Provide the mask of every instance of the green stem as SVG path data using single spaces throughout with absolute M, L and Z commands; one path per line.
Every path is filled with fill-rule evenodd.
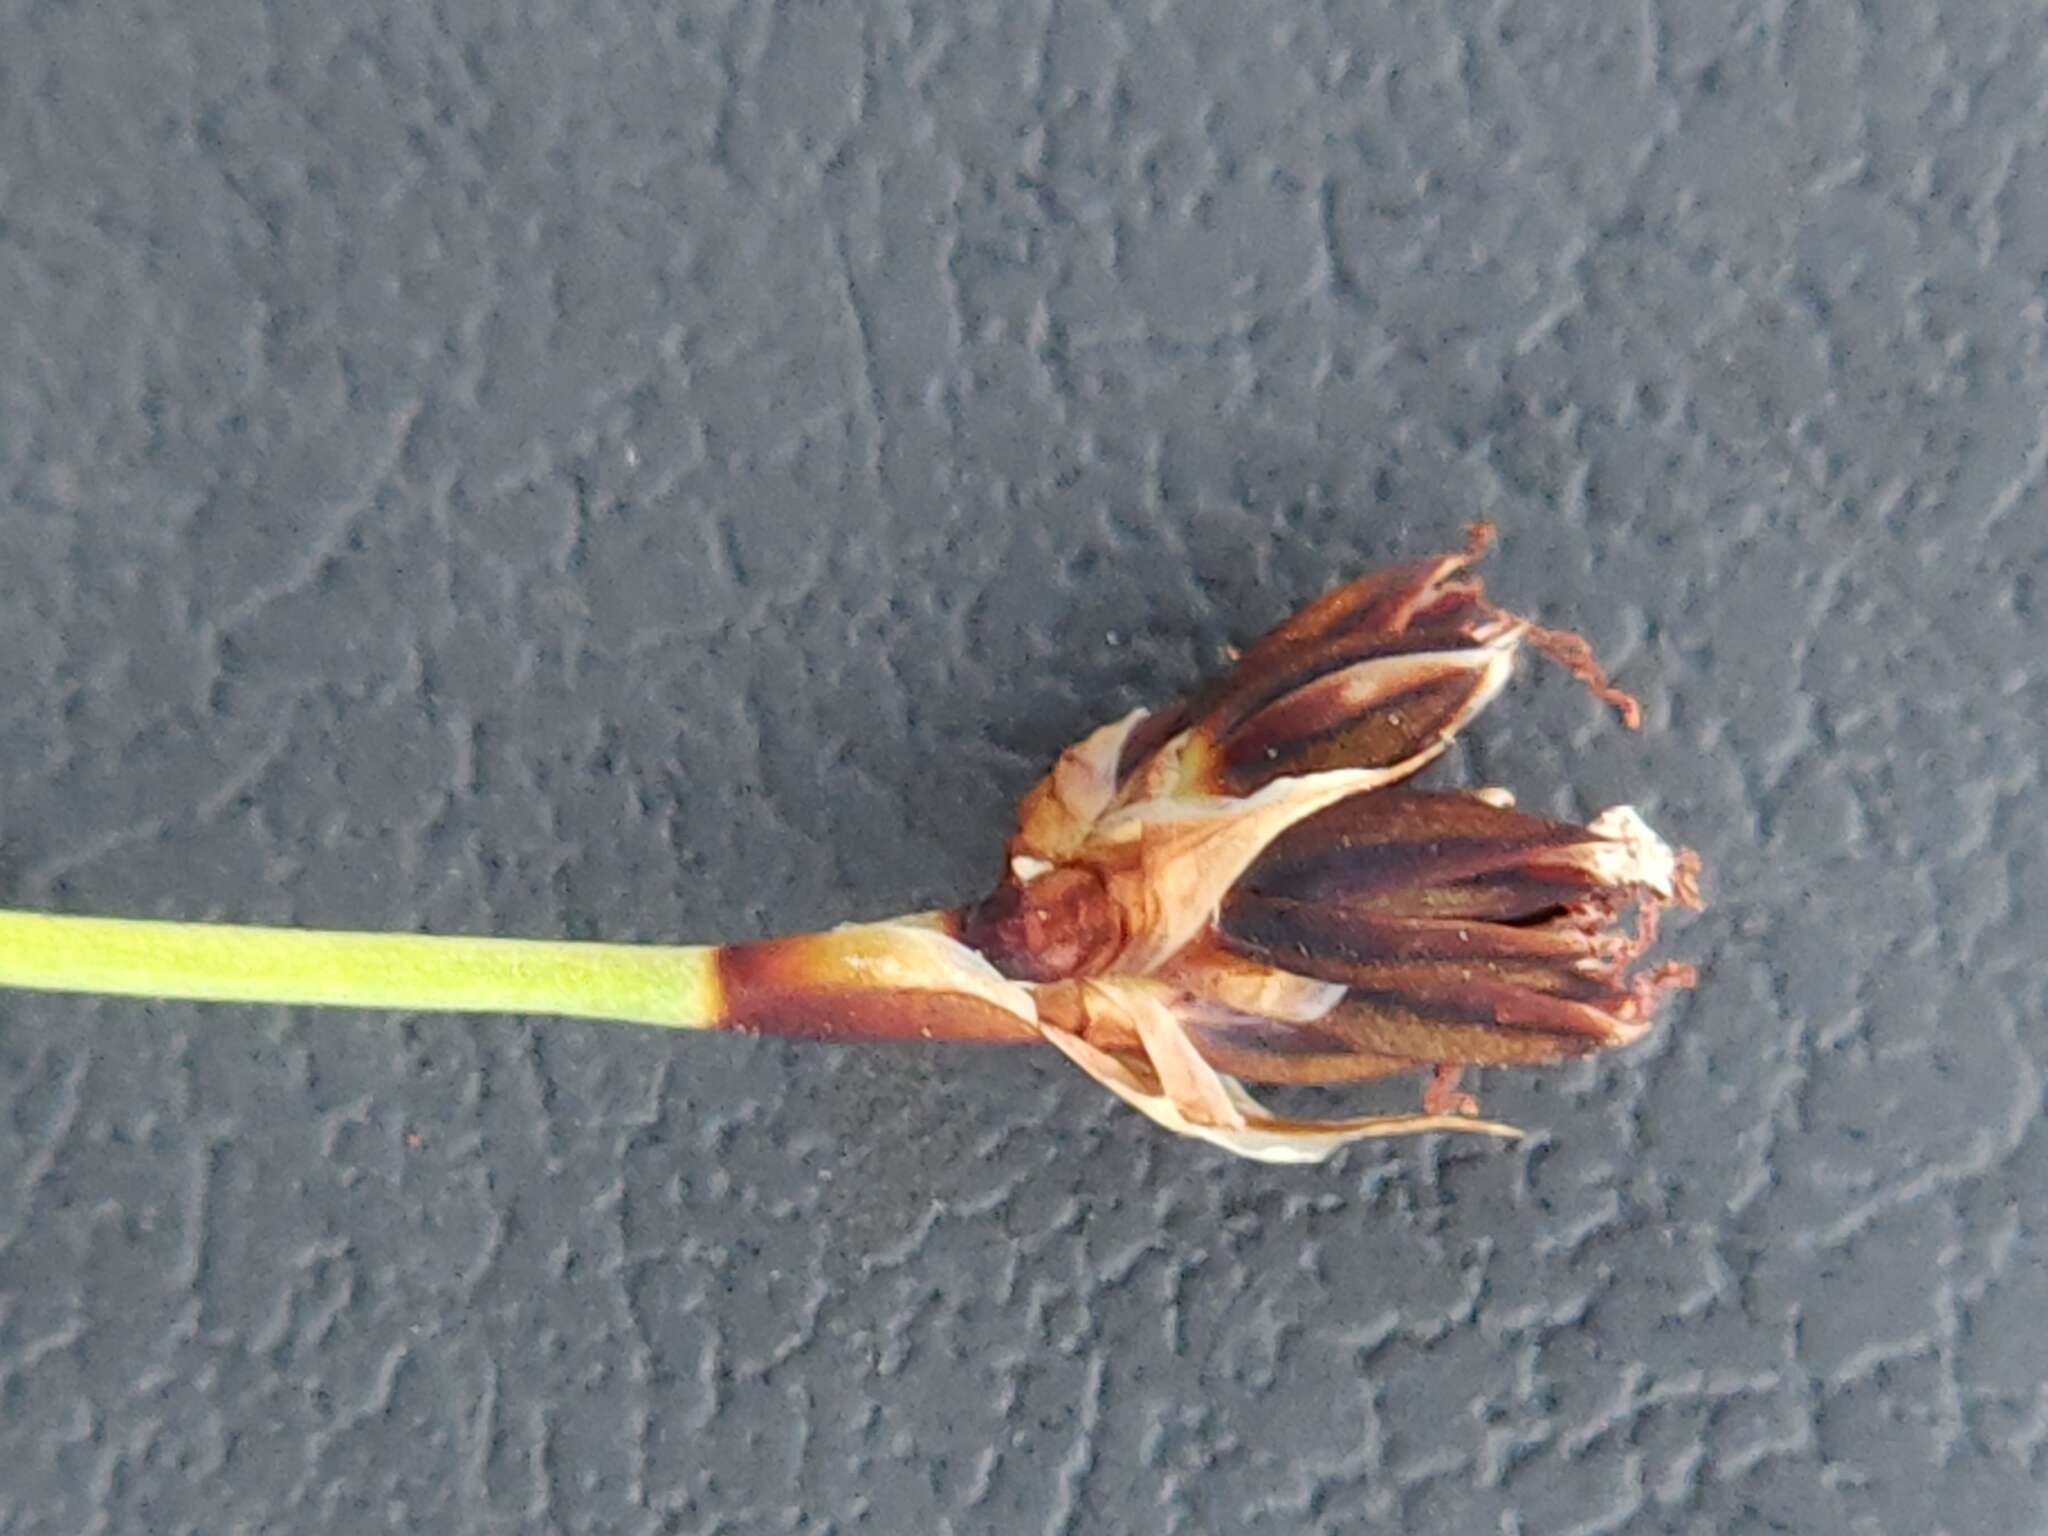
M 718 1027 L 724 1017 L 715 948 L 707 946 L 654 946 L 322 931 L 50 915 L 0 909 L 0 987 L 202 1001 L 335 1006 L 413 1011 L 541 1014 L 694 1029 Z

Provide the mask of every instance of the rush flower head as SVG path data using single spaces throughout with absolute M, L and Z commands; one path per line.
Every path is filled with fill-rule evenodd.
M 1353 1140 L 1435 1129 L 1510 1135 L 1457 1086 L 1465 1068 L 1557 1063 L 1641 1039 L 1668 993 L 1693 983 L 1688 966 L 1641 964 L 1665 907 L 1700 905 L 1697 857 L 1666 845 L 1630 807 L 1614 807 L 1580 826 L 1522 813 L 1504 790 L 1422 791 L 1409 784 L 1504 687 L 1524 646 L 1562 663 L 1635 726 L 1638 706 L 1603 674 L 1584 641 L 1495 607 L 1470 569 L 1491 538 L 1481 526 L 1460 551 L 1368 574 L 1328 593 L 1251 645 L 1222 674 L 1174 707 L 1130 713 L 1072 746 L 1023 800 L 996 890 L 964 909 L 741 945 L 646 947 L 240 929 L 0 912 L 0 985 L 206 999 L 550 1013 L 831 1040 L 1044 1041 L 1158 1124 L 1264 1161 L 1315 1161 Z M 1313 1122 L 1273 1113 L 1244 1086 L 1345 1084 L 1405 1073 L 1428 1074 L 1422 1112 Z
M 1476 1117 L 1476 1103 L 1455 1087 L 1464 1067 L 1554 1063 L 1640 1039 L 1664 995 L 1694 979 L 1682 965 L 1632 972 L 1667 905 L 1699 905 L 1697 858 L 1666 846 L 1632 808 L 1616 806 L 1582 828 L 1522 814 L 1503 790 L 1422 793 L 1404 787 L 1503 686 L 1524 643 L 1560 660 L 1635 725 L 1638 707 L 1608 681 L 1579 637 L 1541 628 L 1491 605 L 1469 567 L 1489 542 L 1482 528 L 1461 552 L 1365 576 L 1328 594 L 1251 646 L 1228 671 L 1177 708 L 1128 716 L 1072 747 L 1024 801 L 1001 887 L 960 921 L 962 939 L 1035 990 L 1042 1034 L 1094 1077 L 1163 1124 L 1269 1160 L 1313 1160 L 1351 1139 L 1431 1128 L 1510 1133 Z M 1424 1115 L 1283 1124 L 1252 1100 L 1241 1083 L 1326 1084 L 1429 1071 Z

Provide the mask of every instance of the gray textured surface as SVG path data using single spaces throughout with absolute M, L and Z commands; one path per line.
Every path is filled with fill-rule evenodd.
M 2048 546 L 2048 79 L 2041 3 L 1338 5 L 862 4 L 55 4 L 5 0 L 0 27 L 0 898 L 69 909 L 628 937 L 746 935 L 968 895 L 987 876 L 1010 802 L 1060 744 L 1109 711 L 1167 694 L 1239 637 L 1363 562 L 1435 548 L 1476 512 L 1503 524 L 1502 593 L 1589 633 L 1650 705 L 1638 739 L 1539 673 L 1484 721 L 1463 765 L 1562 810 L 1629 798 L 1708 856 L 1717 908 L 1677 936 L 1708 978 L 1654 1046 L 1560 1077 L 1486 1075 L 1488 1107 L 1541 1131 L 1519 1152 L 1418 1142 L 1289 1173 L 1166 1142 L 1061 1065 L 1026 1054 L 852 1054 L 568 1027 L 0 999 L 0 1530 L 592 1532 L 2013 1531 L 2046 1529 L 2043 718 L 2048 709 L 2037 581 Z

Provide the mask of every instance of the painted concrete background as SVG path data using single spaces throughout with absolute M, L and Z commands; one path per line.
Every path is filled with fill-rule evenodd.
M 2048 544 L 2048 11 L 2036 0 L 1840 4 L 783 3 L 5 3 L 0 5 L 0 901 L 43 908 L 630 939 L 740 937 L 970 896 L 991 876 L 1012 801 L 1070 737 L 1184 684 L 1239 640 L 1360 565 L 1441 548 L 1476 514 L 1502 525 L 1497 591 L 1591 637 L 1649 709 L 1631 738 L 1556 675 L 1530 671 L 1453 767 L 1579 814 L 1625 798 L 1707 856 L 1714 909 L 1671 935 L 1706 980 L 1646 1048 L 1563 1074 L 1485 1074 L 1487 1108 L 1536 1132 L 1519 1150 L 1423 1140 L 1290 1173 L 1165 1140 L 1061 1063 L 1026 1052 L 848 1053 L 547 1024 L 0 999 L 0 1530 L 66 1532 L 1999 1532 L 2048 1529 L 2048 1130 L 2042 1122 L 2048 898 L 2040 577 Z

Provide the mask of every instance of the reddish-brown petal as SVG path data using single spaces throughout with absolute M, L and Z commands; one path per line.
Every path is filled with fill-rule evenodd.
M 1403 1000 L 1431 1013 L 1497 1023 L 1505 1027 L 1561 1029 L 1576 1033 L 1604 1031 L 1608 1026 L 1593 1020 L 1585 1010 L 1612 1016 L 1628 1006 L 1632 993 L 1611 972 L 1597 973 L 1569 966 L 1531 962 L 1498 961 L 1457 964 L 1428 962 L 1355 967 L 1360 979 L 1347 994 L 1347 1000 L 1368 996 Z
M 1600 883 L 1584 870 L 1551 855 L 1586 843 L 1588 830 L 1502 807 L 1471 793 L 1390 791 L 1341 803 L 1306 820 L 1273 842 L 1240 883 L 1239 890 L 1306 903 L 1334 902 L 1393 915 L 1443 915 L 1443 903 L 1431 897 L 1461 882 L 1474 882 L 1486 916 L 1556 904 L 1556 897 L 1593 889 Z M 1488 879 L 1507 888 L 1488 892 Z
M 1253 893 L 1232 898 L 1219 939 L 1235 952 L 1290 971 L 1354 985 L 1367 984 L 1362 976 L 1376 967 L 1427 963 L 1505 965 L 1548 968 L 1622 959 L 1627 951 L 1621 944 L 1582 925 L 1555 923 L 1521 925 L 1472 919 L 1389 916 L 1366 908 L 1265 897 Z
M 1197 732 L 1219 742 L 1226 742 L 1268 708 L 1324 678 L 1372 662 L 1419 655 L 1451 655 L 1485 646 L 1513 627 L 1511 623 L 1489 611 L 1474 615 L 1473 623 L 1450 626 L 1443 634 L 1391 635 L 1369 631 L 1347 633 L 1259 659 L 1249 652 L 1197 703 L 1192 713 Z
M 1453 575 L 1482 555 L 1493 534 L 1489 527 L 1476 525 L 1464 551 L 1370 572 L 1337 588 L 1295 613 L 1237 656 L 1232 666 L 1180 705 L 1149 717 L 1125 740 L 1119 762 L 1119 779 L 1128 780 L 1172 738 L 1190 727 L 1219 746 L 1252 715 L 1318 678 L 1376 656 L 1473 644 L 1485 627 L 1498 628 L 1505 617 L 1479 599 L 1477 586 L 1451 582 Z M 1430 622 L 1410 632 L 1425 612 Z
M 1338 1021 L 1293 1022 L 1244 1013 L 1198 999 L 1188 999 L 1180 1008 L 1188 1033 L 1204 1057 L 1219 1070 L 1247 1081 L 1278 1085 L 1317 1086 L 1368 1081 L 1417 1070 L 1430 1064 L 1427 1060 L 1361 1049 L 1355 1033 Z
M 1342 1031 L 1358 1050 L 1428 1062 L 1484 1066 L 1542 1064 L 1564 1060 L 1632 1042 L 1643 1034 L 1642 1026 L 1592 1006 L 1486 981 L 1476 981 L 1436 999 L 1359 990 L 1349 994 L 1324 1022 L 1325 1028 Z
M 1381 655 L 1316 677 L 1260 708 L 1224 737 L 1215 749 L 1215 789 L 1245 795 L 1281 776 L 1338 767 L 1418 770 L 1434 758 L 1460 727 L 1489 702 L 1504 683 L 1512 663 L 1512 647 L 1473 646 L 1403 655 Z
M 1446 587 L 1451 577 L 1483 558 L 1497 535 L 1490 523 L 1478 522 L 1469 527 L 1463 551 L 1430 557 L 1370 573 L 1332 590 L 1272 629 L 1246 653 L 1248 658 L 1316 640 L 1359 631 L 1397 634 L 1407 629 L 1429 604 L 1441 600 L 1446 591 L 1464 593 L 1464 586 Z

